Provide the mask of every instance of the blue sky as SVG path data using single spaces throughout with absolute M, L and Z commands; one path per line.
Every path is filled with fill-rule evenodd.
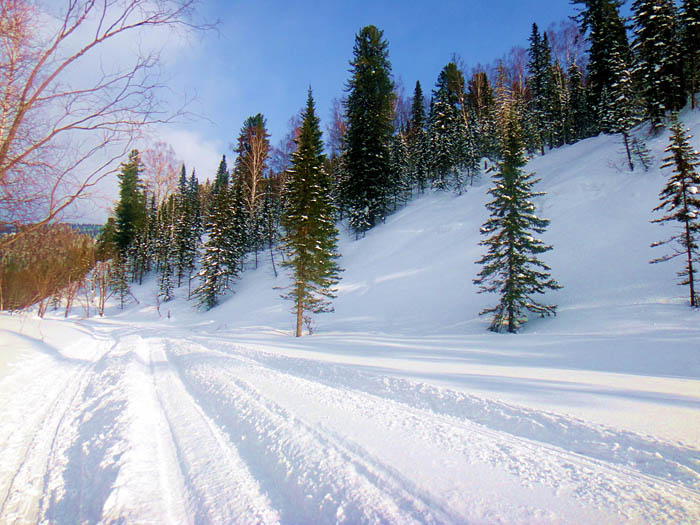
M 414 2 L 410 1 L 303 1 L 287 2 L 266 0 L 250 1 L 202 0 L 202 14 L 210 20 L 219 19 L 218 29 L 196 38 L 170 58 L 169 71 L 175 92 L 197 93 L 197 100 L 190 109 L 206 118 L 174 125 L 163 131 L 163 138 L 171 143 L 180 157 L 196 169 L 200 179 L 211 176 L 223 152 L 232 157 L 230 148 L 247 116 L 261 112 L 266 116 L 273 145 L 287 132 L 289 118 L 304 105 L 308 86 L 312 86 L 324 131 L 333 98 L 342 95 L 347 78 L 355 34 L 365 25 L 372 24 L 383 30 L 389 45 L 389 55 L 395 78 L 403 80 L 407 96 L 411 94 L 416 80 L 420 80 L 425 93 L 430 92 L 441 69 L 455 52 L 461 55 L 467 67 L 496 60 L 515 45 L 526 46 L 533 21 L 543 29 L 576 13 L 567 0 L 471 1 Z

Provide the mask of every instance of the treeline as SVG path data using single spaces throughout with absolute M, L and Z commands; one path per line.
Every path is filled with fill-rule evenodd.
M 578 0 L 577 31 L 565 23 L 558 31 L 541 32 L 535 23 L 524 54 L 516 50 L 493 68 L 475 68 L 468 77 L 457 59 L 445 64 L 429 97 L 417 81 L 411 99 L 405 100 L 393 80 L 388 44 L 379 28 L 367 26 L 356 35 L 346 96 L 335 106 L 329 129 L 329 158 L 323 161 L 337 221 L 345 219 L 358 238 L 425 188 L 463 192 L 488 165 L 493 169 L 495 199 L 489 206 L 492 217 L 483 229 L 491 254 L 480 261 L 484 267 L 476 282 L 482 290 L 501 294 L 499 305 L 483 313 L 495 313 L 491 329 L 515 331 L 526 320 L 525 312 L 554 314 L 555 306 L 537 303 L 531 296 L 559 287 L 536 255 L 551 249 L 532 236 L 545 230 L 547 220 L 518 221 L 498 220 L 514 211 L 534 217 L 532 180 L 521 171 L 527 157 L 601 133 L 620 134 L 626 147 L 628 168 L 649 168 L 648 150 L 630 128 L 648 119 L 651 133 L 657 133 L 670 113 L 679 109 L 689 100 L 693 106 L 700 66 L 697 36 L 700 25 L 699 3 L 686 0 L 678 11 L 673 2 L 634 2 L 631 43 L 618 0 Z M 163 301 L 171 298 L 172 285 L 192 281 L 198 241 L 204 233 L 198 279 L 190 290 L 198 305 L 211 308 L 239 276 L 248 255 L 268 251 L 276 272 L 274 247 L 288 232 L 279 226 L 286 209 L 286 181 L 301 129 L 300 118 L 292 118 L 293 128 L 279 149 L 271 148 L 261 114 L 247 119 L 236 145 L 237 161 L 229 174 L 224 158 L 212 185 L 198 185 L 200 224 L 185 234 L 184 227 L 186 194 L 180 190 L 168 206 L 171 212 L 151 212 L 164 217 L 174 217 L 169 235 L 174 257 L 154 256 Z M 131 279 L 138 278 L 148 266 L 129 263 Z M 581 53 L 581 39 L 586 39 L 589 54 Z M 182 235 L 195 242 L 186 247 Z M 149 260 L 131 255 L 129 261 Z M 509 201 L 517 205 L 503 208 Z
M 301 321 L 311 327 L 307 312 L 328 310 L 339 269 L 334 266 L 336 232 L 326 224 L 344 220 L 358 238 L 426 188 L 463 192 L 489 167 L 493 178 L 491 217 L 483 227 L 488 254 L 479 261 L 483 267 L 476 281 L 482 291 L 501 294 L 499 304 L 482 312 L 494 314 L 491 329 L 515 331 L 527 318 L 526 311 L 544 315 L 555 313 L 555 306 L 536 302 L 533 297 L 559 287 L 537 255 L 552 248 L 534 238 L 546 228 L 547 221 L 536 216 L 532 199 L 536 181 L 522 171 L 527 157 L 601 133 L 620 134 L 626 147 L 628 167 L 650 167 L 646 145 L 629 131 L 645 119 L 651 123 L 650 133 L 657 133 L 670 114 L 689 102 L 693 108 L 700 75 L 700 1 L 685 0 L 678 10 L 673 0 L 633 1 L 634 16 L 629 22 L 620 17 L 620 0 L 572 0 L 578 8 L 577 27 L 564 23 L 559 30 L 541 32 L 534 23 L 526 49 L 515 48 L 508 58 L 491 67 L 478 67 L 468 73 L 457 58 L 444 65 L 429 96 L 417 81 L 411 98 L 405 99 L 393 79 L 388 44 L 379 28 L 367 25 L 356 34 L 346 94 L 334 104 L 326 145 L 326 158 L 311 93 L 303 114 L 291 118 L 292 128 L 278 148 L 271 147 L 263 115 L 257 114 L 245 120 L 235 145 L 236 159 L 230 168 L 224 155 L 214 179 L 200 184 L 193 170 L 189 177 L 183 165 L 175 192 L 143 183 L 141 154 L 134 150 L 120 173 L 120 199 L 113 218 L 106 223 L 98 242 L 98 258 L 111 260 L 110 283 L 124 305 L 129 296 L 129 282 L 141 282 L 147 272 L 157 272 L 159 300 L 169 301 L 178 287 L 187 286 L 187 295 L 199 307 L 212 308 L 233 285 L 247 264 L 257 266 L 260 256 L 269 257 L 276 273 L 279 253 L 294 269 L 297 294 L 286 294 L 295 301 L 298 334 Z M 628 41 L 628 22 L 634 31 Z

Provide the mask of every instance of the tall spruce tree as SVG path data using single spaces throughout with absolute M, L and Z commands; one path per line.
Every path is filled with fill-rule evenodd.
M 629 68 L 632 59 L 624 23 L 620 15 L 619 10 L 624 0 L 571 0 L 571 4 L 583 6 L 577 17 L 582 33 L 587 33 L 587 38 L 590 44 L 587 84 L 588 102 L 593 114 L 599 115 L 592 123 L 600 122 L 600 116 L 608 109 L 610 102 L 610 97 L 604 94 L 610 90 L 615 78 L 612 69 L 614 65 L 611 61 L 612 54 L 617 53 Z M 598 131 L 610 131 L 599 127 Z
M 676 222 L 680 227 L 677 233 L 666 240 L 654 243 L 652 247 L 668 244 L 675 245 L 672 253 L 653 260 L 650 263 L 666 262 L 677 257 L 685 257 L 683 270 L 677 274 L 681 279 L 679 285 L 689 285 L 690 305 L 694 307 L 700 306 L 700 298 L 695 286 L 697 270 L 696 266 L 700 260 L 700 252 L 698 248 L 698 236 L 700 232 L 700 171 L 700 154 L 690 146 L 690 135 L 674 114 L 671 128 L 670 143 L 666 150 L 670 155 L 664 159 L 662 168 L 673 167 L 673 171 L 659 197 L 661 202 L 653 211 L 663 211 L 665 215 L 651 222 L 657 223 Z
M 411 115 L 407 137 L 407 141 L 409 161 L 409 167 L 412 181 L 416 184 L 421 192 L 424 191 L 428 174 L 428 141 L 426 131 L 425 102 L 420 82 L 417 80 L 414 92 L 411 109 Z
M 218 302 L 219 296 L 225 291 L 231 270 L 227 267 L 227 254 L 231 250 L 230 241 L 227 235 L 227 226 L 231 221 L 231 214 L 229 188 L 225 184 L 220 187 L 215 195 L 207 228 L 207 240 L 203 248 L 203 254 L 201 260 L 201 267 L 199 273 L 200 283 L 193 293 L 197 301 L 197 306 L 208 310 L 214 307 Z
M 632 48 L 636 61 L 636 72 L 645 102 L 647 116 L 651 121 L 652 128 L 657 129 L 662 125 L 662 121 L 666 112 L 682 109 L 683 90 L 680 79 L 681 65 L 680 59 L 676 8 L 673 0 L 635 0 L 632 5 L 634 13 L 635 36 Z
M 632 142 L 629 133 L 632 127 L 640 121 L 639 113 L 636 102 L 636 94 L 634 89 L 631 71 L 625 67 L 625 62 L 614 52 L 610 60 L 614 65 L 611 69 L 615 77 L 610 89 L 606 94 L 610 100 L 610 104 L 606 107 L 603 117 L 605 129 L 610 133 L 620 133 L 623 138 L 628 164 L 630 171 L 635 170 L 632 155 Z
M 296 315 L 296 336 L 301 337 L 304 322 L 311 323 L 308 314 L 332 311 L 328 301 L 333 298 L 340 270 L 335 261 L 338 257 L 337 248 L 337 231 L 333 222 L 334 212 L 331 196 L 331 180 L 323 168 L 325 158 L 318 120 L 310 87 L 306 107 L 302 115 L 303 121 L 297 141 L 297 149 L 292 158 L 292 168 L 288 171 L 285 189 L 285 207 L 282 218 L 282 224 L 285 230 L 284 247 L 290 259 L 283 264 L 293 270 L 294 282 L 289 293 L 285 297 L 294 301 L 294 311 Z
M 567 69 L 569 96 L 568 126 L 570 130 L 569 143 L 572 143 L 590 136 L 591 120 L 587 102 L 586 89 L 583 82 L 583 76 L 579 67 L 573 60 Z
M 362 233 L 373 227 L 385 216 L 390 184 L 390 147 L 393 130 L 393 104 L 394 96 L 387 42 L 383 37 L 383 33 L 372 24 L 361 29 L 354 39 L 353 58 L 350 63 L 352 75 L 347 84 L 348 95 L 345 105 L 348 125 L 345 140 L 344 168 L 346 172 L 345 188 L 342 192 L 348 208 L 351 227 L 358 233 Z
M 680 13 L 680 20 L 681 32 L 680 45 L 681 53 L 684 59 L 682 65 L 684 82 L 685 94 L 690 96 L 691 104 L 691 108 L 695 110 L 696 104 L 696 97 L 697 93 L 700 89 L 700 0 L 683 0 Z
M 540 34 L 537 24 L 533 23 L 529 40 L 530 44 L 528 50 L 529 59 L 528 66 L 529 74 L 527 82 L 531 97 L 531 106 L 530 111 L 531 121 L 535 129 L 536 145 L 544 156 L 545 137 L 548 129 L 548 100 L 550 88 L 549 68 L 551 59 L 549 47 L 545 42 L 544 38 Z
M 498 332 L 505 330 L 515 334 L 527 319 L 526 310 L 543 316 L 555 313 L 556 306 L 535 301 L 533 295 L 560 288 L 556 281 L 548 273 L 550 268 L 539 259 L 538 255 L 552 249 L 533 235 L 545 231 L 549 221 L 538 217 L 531 199 L 541 194 L 532 191 L 532 187 L 537 181 L 532 174 L 526 174 L 522 169 L 526 162 L 520 120 L 510 94 L 510 99 L 500 101 L 499 125 L 501 129 L 501 160 L 493 177 L 495 186 L 488 191 L 494 199 L 486 205 L 492 215 L 481 228 L 481 233 L 488 237 L 479 244 L 487 247 L 487 253 L 477 262 L 483 266 L 474 283 L 480 287 L 479 293 L 488 292 L 500 294 L 500 302 L 494 307 L 485 309 L 480 314 L 493 314 L 490 330 Z
M 121 254 L 125 257 L 130 246 L 143 224 L 146 214 L 145 198 L 139 176 L 143 169 L 138 150 L 131 150 L 127 161 L 121 165 L 121 170 L 118 176 L 120 185 L 120 198 L 115 210 L 116 230 L 116 243 Z

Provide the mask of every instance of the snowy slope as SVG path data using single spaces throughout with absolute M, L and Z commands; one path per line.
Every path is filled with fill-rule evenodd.
M 539 214 L 553 221 L 543 238 L 555 248 L 544 256 L 563 289 L 547 297 L 559 305 L 557 318 L 532 319 L 518 335 L 491 334 L 479 311 L 496 300 L 473 287 L 489 181 L 485 177 L 461 196 L 429 193 L 413 201 L 359 241 L 344 232 L 340 244 L 343 273 L 334 313 L 316 317 L 316 334 L 293 339 L 291 305 L 279 298 L 288 276 L 275 277 L 268 259 L 245 273 L 230 297 L 209 313 L 196 312 L 182 297 L 156 308 L 153 280 L 133 289 L 140 302 L 121 312 L 112 304 L 106 319 L 45 319 L 0 315 L 0 523 L 51 522 L 285 523 L 468 522 L 543 523 L 696 522 L 700 520 L 700 313 L 687 307 L 686 288 L 675 285 L 675 263 L 648 265 L 658 254 L 649 244 L 668 236 L 668 229 L 649 223 L 665 176 L 658 170 L 625 172 L 621 142 L 615 137 L 596 137 L 531 160 L 528 167 L 540 176 Z M 685 116 L 700 150 L 700 112 Z M 649 139 L 658 166 L 668 137 Z

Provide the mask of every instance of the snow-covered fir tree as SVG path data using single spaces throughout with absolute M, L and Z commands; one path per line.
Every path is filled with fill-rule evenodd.
M 229 268 L 226 263 L 231 259 L 227 255 L 232 249 L 227 231 L 232 219 L 229 190 L 227 185 L 221 185 L 215 194 L 207 229 L 208 238 L 204 245 L 201 260 L 201 267 L 199 273 L 200 283 L 193 293 L 197 301 L 197 306 L 211 309 L 218 303 L 218 299 L 224 292 L 231 277 L 237 276 L 238 267 Z
M 580 67 L 572 60 L 567 70 L 568 84 L 568 88 L 569 92 L 568 97 L 567 125 L 569 137 L 568 143 L 573 143 L 589 136 L 591 126 L 589 109 L 587 102 L 586 89 L 583 83 L 583 77 Z
M 680 12 L 680 51 L 683 59 L 682 64 L 682 74 L 684 82 L 684 92 L 686 96 L 690 96 L 691 104 L 691 108 L 694 110 L 697 104 L 696 96 L 700 88 L 700 0 L 683 0 Z
M 532 198 L 543 194 L 534 192 L 531 187 L 538 181 L 522 170 L 526 162 L 519 115 L 515 109 L 511 94 L 507 99 L 500 101 L 499 125 L 501 129 L 501 160 L 493 177 L 494 185 L 488 192 L 494 199 L 486 205 L 492 215 L 481 228 L 482 235 L 487 236 L 480 244 L 487 247 L 487 252 L 477 263 L 483 266 L 474 282 L 480 288 L 479 293 L 489 292 L 500 294 L 500 300 L 496 306 L 483 310 L 480 314 L 493 314 L 490 330 L 498 332 L 505 330 L 514 334 L 527 320 L 527 311 L 543 316 L 555 313 L 556 306 L 535 301 L 533 295 L 561 288 L 549 273 L 550 268 L 538 258 L 539 254 L 552 250 L 550 246 L 535 238 L 534 234 L 543 233 L 550 222 L 536 215 Z
M 618 66 L 611 68 L 615 76 L 615 80 L 606 95 L 610 97 L 611 102 L 605 109 L 604 117 L 605 127 L 609 133 L 618 133 L 622 135 L 628 164 L 630 171 L 634 170 L 630 129 L 640 121 L 639 113 L 637 109 L 636 98 L 631 71 L 627 68 L 618 55 L 614 53 L 610 59 Z
M 669 146 L 664 150 L 670 155 L 665 158 L 662 168 L 673 167 L 673 171 L 659 196 L 661 202 L 653 211 L 663 211 L 663 216 L 651 222 L 664 223 L 668 222 L 677 224 L 677 232 L 668 239 L 653 244 L 652 247 L 672 244 L 673 253 L 652 260 L 651 263 L 665 262 L 681 256 L 684 260 L 683 270 L 677 274 L 681 279 L 679 285 L 689 285 L 690 306 L 700 307 L 700 298 L 695 285 L 697 266 L 700 262 L 700 252 L 698 248 L 698 238 L 700 231 L 700 154 L 691 147 L 689 133 L 674 115 L 671 131 Z
M 406 203 L 411 197 L 412 182 L 411 177 L 409 152 L 405 133 L 398 133 L 392 137 L 390 170 L 391 176 L 391 193 L 390 197 L 392 209 L 396 210 L 401 205 Z
M 289 259 L 283 264 L 292 269 L 294 282 L 285 297 L 294 301 L 294 310 L 296 317 L 296 336 L 301 337 L 304 322 L 310 323 L 309 314 L 332 311 L 329 300 L 333 299 L 340 269 L 335 261 L 339 256 L 337 250 L 337 230 L 334 224 L 334 212 L 330 194 L 330 178 L 323 168 L 324 159 L 319 120 L 316 115 L 311 89 L 309 89 L 306 107 L 303 114 L 303 122 L 297 141 L 297 149 L 292 158 L 292 168 L 288 171 L 285 189 L 285 207 L 282 218 L 282 223 L 285 233 L 283 245 Z
M 393 114 L 394 86 L 391 77 L 391 66 L 388 56 L 388 46 L 382 31 L 371 25 L 362 28 L 355 38 L 351 68 L 352 75 L 348 82 L 348 97 L 345 105 L 348 125 L 345 140 L 344 165 L 346 172 L 345 187 L 342 191 L 350 217 L 350 225 L 356 233 L 361 234 L 374 226 L 385 217 L 387 206 L 386 197 L 390 171 L 390 147 L 393 130 Z
M 433 95 L 433 102 L 430 108 L 428 131 L 429 141 L 430 171 L 433 187 L 440 190 L 445 190 L 451 187 L 460 189 L 460 169 L 465 152 L 466 130 L 458 106 L 459 97 L 457 90 L 459 85 L 464 83 L 460 80 L 462 75 L 454 62 L 450 62 L 442 70 L 438 78 Z
M 572 0 L 571 3 L 582 7 L 577 17 L 582 33 L 587 33 L 587 39 L 590 44 L 587 82 L 588 102 L 591 114 L 596 116 L 591 120 L 593 132 L 609 130 L 597 126 L 610 103 L 610 97 L 605 95 L 610 89 L 615 78 L 611 70 L 612 64 L 610 58 L 612 53 L 616 52 L 627 64 L 631 64 L 631 55 L 625 26 L 619 11 L 624 0 Z
M 636 0 L 631 4 L 634 11 L 634 39 L 632 48 L 636 62 L 635 71 L 645 103 L 646 115 L 650 120 L 653 129 L 659 129 L 666 112 L 680 109 L 682 105 L 682 89 L 680 80 L 681 62 L 679 51 L 677 16 L 674 0 Z
M 143 193 L 140 177 L 143 168 L 138 150 L 131 150 L 127 161 L 121 165 L 121 169 L 118 176 L 120 185 L 120 199 L 115 209 L 116 231 L 116 242 L 121 254 L 125 256 L 140 229 L 143 225 L 146 211 L 145 206 L 145 197 Z
M 407 136 L 407 141 L 409 160 L 409 167 L 412 181 L 418 188 L 421 192 L 425 189 L 428 176 L 428 166 L 429 160 L 428 143 L 428 139 L 426 131 L 425 102 L 420 82 L 418 80 L 415 86 L 411 109 L 411 114 Z

